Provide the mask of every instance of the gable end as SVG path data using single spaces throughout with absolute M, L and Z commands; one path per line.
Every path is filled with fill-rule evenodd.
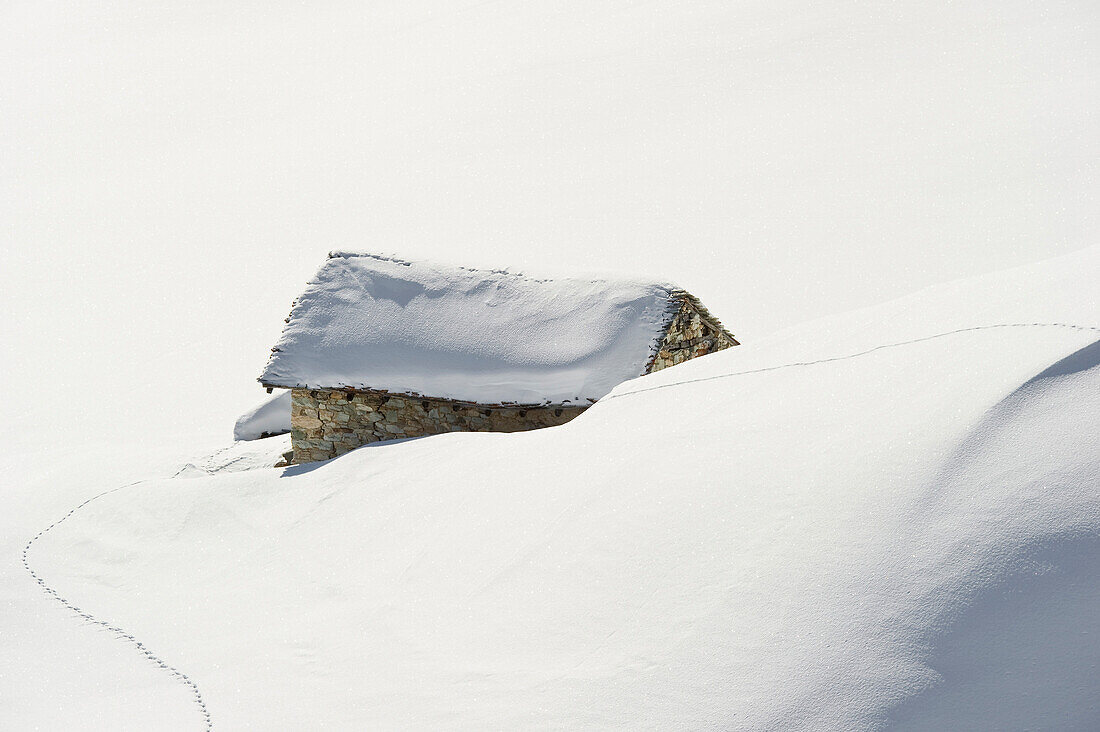
M 696 297 L 683 290 L 674 290 L 669 297 L 675 303 L 672 317 L 663 337 L 646 367 L 645 373 L 652 373 L 696 357 L 735 346 L 740 344 L 705 307 Z

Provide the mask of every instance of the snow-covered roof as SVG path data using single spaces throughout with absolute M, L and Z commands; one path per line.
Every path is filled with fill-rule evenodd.
M 642 375 L 685 293 L 668 284 L 623 280 L 539 279 L 519 274 L 408 261 L 362 253 L 332 252 L 295 304 L 260 380 L 265 386 L 370 389 L 493 404 L 587 403 L 605 395 L 618 383 Z
M 281 392 L 276 396 L 267 398 L 263 402 L 239 417 L 234 427 L 233 438 L 237 441 L 255 440 L 291 432 L 291 394 L 287 392 Z

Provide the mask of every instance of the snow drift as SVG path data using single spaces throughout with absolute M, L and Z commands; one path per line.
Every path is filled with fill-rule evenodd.
M 624 384 L 569 425 L 525 434 L 458 434 L 366 447 L 327 463 L 153 482 L 97 499 L 39 541 L 32 557 L 40 574 L 95 615 L 111 618 L 199 683 L 217 727 L 578 728 L 872 729 L 1017 728 L 1095 729 L 1100 722 L 1100 617 L 1095 611 L 1100 583 L 1099 316 L 1092 289 L 1100 248 L 1059 260 L 930 290 L 894 303 L 821 321 Z

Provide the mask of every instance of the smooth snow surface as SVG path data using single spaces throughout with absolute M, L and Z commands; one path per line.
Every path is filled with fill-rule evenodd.
M 485 403 L 539 404 L 595 401 L 623 381 L 642 375 L 674 312 L 670 286 L 632 281 L 541 279 L 510 273 L 411 262 L 365 254 L 335 252 L 326 260 L 295 305 L 260 382 L 285 387 L 353 387 Z
M 70 449 L 63 452 L 22 453 L 20 460 L 6 461 L 4 472 L 4 510 L 0 512 L 0 730 L 202 730 L 201 718 L 186 688 L 103 626 L 94 626 L 57 602 L 32 580 L 21 562 L 21 552 L 31 538 L 94 495 L 139 480 L 176 475 L 184 448 L 193 455 L 208 447 L 209 436 L 189 435 L 174 443 L 159 446 L 107 445 L 93 451 Z M 32 561 L 37 548 L 32 546 L 27 556 Z M 73 597 L 76 607 L 82 598 Z M 268 442 L 239 444 L 262 445 Z
M 1089 343 L 1088 332 L 1034 323 L 1096 324 L 1097 259 L 1046 260 L 1100 242 L 1100 4 L 1087 0 L 879 0 L 446 2 L 219 3 L 9 0 L 0 11 L 0 427 L 0 730 L 201 730 L 186 689 L 109 632 L 89 625 L 42 592 L 19 561 L 27 540 L 95 494 L 134 481 L 165 477 L 111 494 L 110 517 L 80 511 L 30 548 L 32 567 L 85 609 L 118 624 L 197 681 L 219 730 L 401 727 L 504 728 L 518 717 L 564 720 L 560 727 L 860 727 L 877 718 L 903 729 L 1096 729 L 1094 516 L 1095 390 L 1091 368 L 1024 383 Z M 573 424 L 535 435 L 437 437 L 357 452 L 308 471 L 272 472 L 286 437 L 225 446 L 234 420 L 261 397 L 255 379 L 290 303 L 330 249 L 352 248 L 537 273 L 591 271 L 684 285 L 727 322 L 746 345 L 625 384 L 603 402 Z M 843 725 L 803 723 L 815 710 L 844 717 Z
M 289 392 L 281 392 L 269 397 L 255 407 L 239 417 L 234 426 L 233 436 L 234 440 L 254 440 L 290 432 L 291 426 L 291 396 Z
M 199 684 L 217 729 L 450 729 L 619 728 L 786 730 L 1097 729 L 1100 725 L 1100 543 L 1100 308 L 1094 294 L 1100 247 L 1049 262 L 934 288 L 882 306 L 825 319 L 624 384 L 565 427 L 514 434 L 459 433 L 365 447 L 327 463 L 223 472 L 269 441 L 245 443 L 178 476 L 116 491 L 88 505 L 36 542 L 29 558 L 38 573 L 88 612 L 124 627 Z M 177 728 L 196 728 L 201 714 L 180 717 Z

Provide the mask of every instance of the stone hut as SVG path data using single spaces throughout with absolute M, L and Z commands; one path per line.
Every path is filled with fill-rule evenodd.
M 693 295 L 671 285 L 636 281 L 540 279 L 514 273 L 439 265 L 350 252 L 332 252 L 296 302 L 259 381 L 265 388 L 291 389 L 292 463 L 330 459 L 367 443 L 459 431 L 519 431 L 564 424 L 623 381 L 739 344 Z

